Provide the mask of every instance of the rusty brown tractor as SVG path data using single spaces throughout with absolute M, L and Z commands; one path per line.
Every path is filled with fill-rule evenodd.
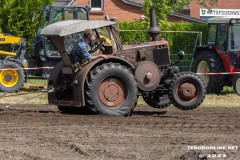
M 60 111 L 65 112 L 73 111 L 76 108 L 82 107 L 89 108 L 92 112 L 110 115 L 127 115 L 131 114 L 137 104 L 138 96 L 141 95 L 147 104 L 155 108 L 164 108 L 172 104 L 176 107 L 183 110 L 191 110 L 199 106 L 205 98 L 205 84 L 199 76 L 192 72 L 180 72 L 175 62 L 171 62 L 168 42 L 159 36 L 160 30 L 156 24 L 155 11 L 151 9 L 151 27 L 149 31 L 152 41 L 144 43 L 124 46 L 121 45 L 116 27 L 116 22 L 104 20 L 71 20 L 58 22 L 48 26 L 41 31 L 41 35 L 46 37 L 59 51 L 62 60 L 56 65 L 48 80 L 48 97 L 49 103 L 57 105 Z M 77 39 L 81 37 L 84 29 L 91 29 L 94 33 L 94 37 L 100 38 L 102 35 L 107 39 L 106 42 L 94 44 L 90 49 L 108 55 L 108 59 L 99 58 L 85 65 L 77 66 L 73 65 L 69 59 L 69 55 Z M 184 56 L 184 51 L 179 51 L 179 62 Z

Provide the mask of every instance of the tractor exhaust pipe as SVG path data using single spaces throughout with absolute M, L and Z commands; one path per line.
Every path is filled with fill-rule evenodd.
M 154 9 L 150 9 L 150 27 L 148 31 L 149 34 L 152 39 L 152 41 L 156 41 L 160 40 L 160 35 L 159 37 L 160 30 L 158 26 L 157 27 L 156 14 Z

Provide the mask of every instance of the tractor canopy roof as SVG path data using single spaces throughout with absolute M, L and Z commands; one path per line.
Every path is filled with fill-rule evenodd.
M 233 24 L 234 20 L 238 22 L 234 22 L 237 23 L 239 23 L 240 21 L 240 16 L 234 16 L 228 17 L 230 16 L 226 17 L 218 17 L 210 18 L 208 19 L 208 23 L 217 23 L 222 24 L 231 23 L 232 22 Z
M 63 21 L 59 22 L 49 25 L 42 30 L 40 35 L 45 36 L 59 36 L 61 37 L 72 34 L 82 32 L 86 29 L 94 29 L 103 27 L 115 24 L 116 22 L 104 20 L 65 20 L 67 21 Z

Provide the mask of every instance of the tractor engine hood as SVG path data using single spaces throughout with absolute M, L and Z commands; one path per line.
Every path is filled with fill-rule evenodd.
M 167 41 L 163 39 L 158 40 L 160 41 L 152 41 L 144 43 L 137 44 L 127 45 L 123 47 L 123 51 L 122 53 L 127 60 L 132 63 L 134 63 L 140 61 L 150 61 L 155 62 L 158 66 L 168 65 L 170 64 L 169 45 Z

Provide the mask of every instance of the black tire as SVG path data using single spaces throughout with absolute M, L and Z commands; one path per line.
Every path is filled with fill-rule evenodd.
M 86 82 L 86 102 L 87 106 L 93 111 L 99 113 L 107 115 L 121 115 L 123 116 L 130 115 L 132 111 L 136 104 L 137 98 L 137 89 L 136 82 L 130 70 L 126 67 L 120 64 L 116 63 L 107 63 L 97 67 L 91 71 Z
M 173 78 L 169 87 L 169 98 L 173 105 L 178 108 L 182 110 L 191 110 L 197 107 L 201 104 L 205 97 L 205 94 L 206 90 L 205 85 L 202 79 L 194 73 L 190 72 L 183 72 L 178 74 Z
M 152 91 L 150 92 L 142 92 L 142 96 L 145 102 L 150 106 L 154 108 L 161 109 L 165 108 L 171 105 L 171 102 L 168 96 L 168 94 L 163 94 L 160 92 L 156 91 Z
M 17 63 L 10 61 L 4 61 L 0 63 L 0 69 L 3 69 L 10 68 L 12 69 L 4 70 L 0 71 L 0 91 L 5 92 L 14 92 L 19 90 L 23 87 L 25 79 L 24 72 L 23 70 L 19 70 L 18 71 L 19 65 Z M 17 70 L 15 70 L 16 68 Z
M 216 53 L 203 51 L 198 55 L 196 57 L 194 61 L 193 70 L 196 73 L 202 73 L 207 72 L 212 73 L 221 72 L 225 72 L 225 70 L 222 62 L 218 55 Z M 218 94 L 222 91 L 224 86 L 225 86 L 225 81 L 226 75 L 200 75 L 200 76 L 206 84 L 207 85 L 206 90 L 207 93 L 213 93 Z
M 240 95 L 240 75 L 238 74 L 237 74 L 233 76 L 232 85 L 233 83 L 233 88 L 236 94 Z

